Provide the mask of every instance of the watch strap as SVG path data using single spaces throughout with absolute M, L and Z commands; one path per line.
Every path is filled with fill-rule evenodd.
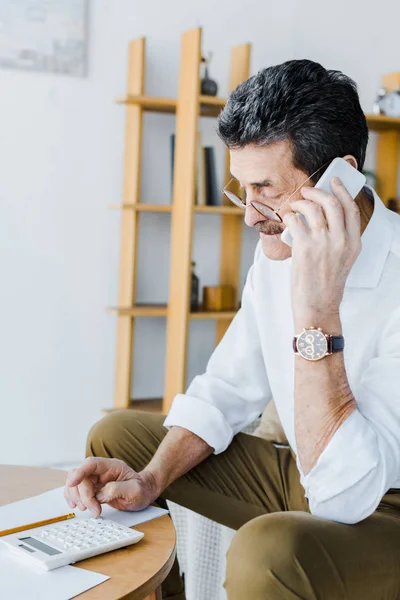
M 330 353 L 334 353 L 338 352 L 343 351 L 345 346 L 344 337 L 342 336 L 329 336 L 328 341 L 328 352 Z
M 344 337 L 342 336 L 328 336 L 328 353 L 334 353 L 338 352 L 343 351 L 345 346 Z M 293 350 L 296 354 L 297 352 L 297 336 L 293 338 Z

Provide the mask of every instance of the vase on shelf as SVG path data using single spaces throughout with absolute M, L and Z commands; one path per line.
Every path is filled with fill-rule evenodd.
M 208 59 L 202 57 L 202 60 L 205 64 L 205 69 L 203 78 L 201 80 L 201 94 L 209 96 L 216 96 L 218 91 L 218 85 L 216 81 L 209 77 L 209 64 L 212 57 L 212 53 L 209 53 Z

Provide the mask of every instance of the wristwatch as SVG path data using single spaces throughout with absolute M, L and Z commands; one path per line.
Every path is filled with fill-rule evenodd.
M 319 328 L 311 327 L 303 329 L 303 332 L 293 338 L 293 351 L 298 355 L 309 361 L 318 361 L 334 353 L 343 351 L 344 347 L 344 340 L 343 336 L 334 336 L 326 334 Z

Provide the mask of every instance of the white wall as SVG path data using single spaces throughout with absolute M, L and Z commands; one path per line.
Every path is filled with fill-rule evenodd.
M 332 11 L 315 0 L 273 2 L 212 0 L 183 1 L 92 0 L 89 48 L 89 74 L 87 79 L 0 70 L 0 408 L 0 463 L 57 464 L 81 459 L 87 430 L 98 417 L 100 408 L 112 405 L 116 320 L 105 313 L 104 306 L 116 304 L 119 243 L 119 213 L 108 211 L 106 206 L 121 199 L 124 111 L 113 103 L 113 98 L 125 92 L 127 41 L 145 34 L 148 40 L 147 93 L 169 96 L 176 96 L 181 31 L 201 24 L 204 28 L 204 51 L 215 51 L 210 73 L 221 83 L 221 95 L 226 94 L 229 47 L 238 43 L 253 41 L 252 71 L 292 58 L 309 58 L 320 61 L 324 66 L 343 70 L 359 83 L 363 107 L 369 112 L 382 73 L 398 70 L 398 28 L 400 5 L 393 1 L 380 4 L 337 0 Z M 167 267 L 168 263 L 169 215 L 149 215 L 144 218 L 140 243 L 139 300 L 166 301 L 168 294 Z M 174 126 L 173 117 L 150 115 L 146 117 L 144 156 L 143 201 L 169 202 L 169 136 Z M 165 325 L 162 320 L 139 321 L 134 395 L 158 395 L 162 392 Z M 202 285 L 215 283 L 217 276 L 214 254 L 218 252 L 217 223 L 210 217 L 197 217 L 194 252 Z M 189 377 L 202 370 L 213 344 L 213 326 L 194 325 L 190 352 Z M 254 231 L 246 231 L 242 278 L 255 242 Z M 204 125 L 205 141 L 215 143 L 210 121 Z

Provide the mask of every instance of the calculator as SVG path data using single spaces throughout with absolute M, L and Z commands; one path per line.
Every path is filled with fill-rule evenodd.
M 79 518 L 64 523 L 41 527 L 3 537 L 1 541 L 15 554 L 29 559 L 46 570 L 50 570 L 136 543 L 143 538 L 144 534 L 121 525 L 109 519 L 101 517 Z

